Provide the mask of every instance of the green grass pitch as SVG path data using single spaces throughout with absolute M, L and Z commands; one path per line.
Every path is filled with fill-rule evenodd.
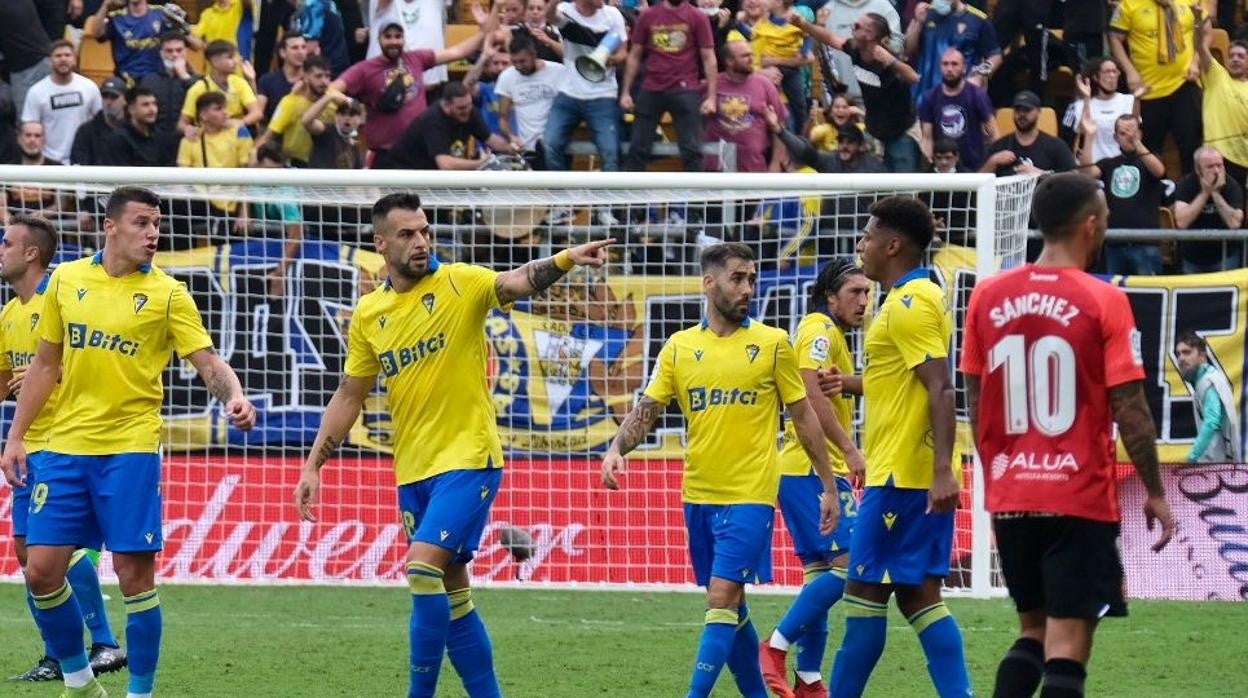
M 165 628 L 158 696 L 239 697 L 404 696 L 408 595 L 397 583 L 394 588 L 254 587 L 163 586 L 161 591 Z M 552 698 L 577 696 L 666 697 L 683 696 L 702 621 L 702 598 L 692 593 L 567 591 L 538 588 L 477 591 L 474 595 L 494 638 L 497 665 L 505 695 L 516 698 Z M 1248 696 L 1248 665 L 1244 664 L 1248 603 L 1132 602 L 1130 619 L 1105 621 L 1098 636 L 1087 695 L 1133 698 Z M 949 602 L 965 633 L 968 661 L 979 696 L 990 696 L 996 661 L 1013 640 L 1014 618 L 1009 601 L 954 599 Z M 933 695 L 917 640 L 894 608 L 885 652 L 866 694 L 894 698 Z M 5 676 L 27 670 L 40 651 L 19 585 L 0 583 L 0 671 Z M 787 596 L 757 594 L 750 602 L 760 634 L 768 634 L 790 600 Z M 0 696 L 55 696 L 60 689 L 55 685 L 0 683 Z M 449 662 L 443 669 L 440 696 L 464 696 Z M 125 619 L 117 590 L 111 587 L 110 614 L 120 638 Z M 825 672 L 842 632 L 839 606 L 832 611 L 830 649 Z M 112 696 L 125 696 L 125 675 L 109 674 L 103 681 Z M 715 695 L 737 695 L 725 671 Z

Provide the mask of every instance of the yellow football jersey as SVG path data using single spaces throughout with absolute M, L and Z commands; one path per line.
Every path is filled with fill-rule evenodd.
M 503 466 L 503 454 L 486 374 L 488 358 L 484 330 L 486 315 L 499 305 L 495 287 L 497 273 L 482 267 L 463 264 L 438 264 L 431 259 L 432 270 L 411 289 L 401 294 L 388 282 L 361 298 L 350 321 L 346 375 L 369 378 L 381 375 L 393 423 L 396 478 L 399 485 L 423 480 L 448 471 Z
M 725 338 L 717 336 L 706 323 L 672 334 L 658 356 L 645 395 L 665 406 L 675 398 L 688 424 L 682 496 L 684 502 L 700 504 L 730 504 L 753 503 L 774 505 L 779 485 L 778 450 L 779 417 L 783 406 L 804 399 L 807 393 L 798 371 L 796 355 L 784 331 L 746 319 L 741 328 Z
M 52 273 L 39 326 L 42 340 L 62 345 L 60 404 L 53 422 L 49 450 L 73 455 L 102 455 L 158 451 L 162 424 L 163 374 L 173 350 L 181 357 L 213 346 L 195 304 L 185 285 L 150 264 L 125 277 L 110 277 L 103 267 L 103 250 L 92 257 L 63 264 Z
M 807 41 L 806 36 L 797 26 L 782 19 L 778 22 L 769 14 L 758 21 L 753 28 L 750 44 L 755 56 L 754 63 L 756 69 L 762 67 L 762 57 L 786 59 L 800 55 Z
M 799 369 L 825 370 L 833 366 L 837 367 L 843 375 L 854 375 L 853 360 L 843 332 L 829 316 L 823 313 L 815 312 L 806 315 L 800 323 L 795 336 L 794 346 L 797 356 Z M 780 454 L 780 467 L 782 475 L 806 476 L 812 472 L 812 465 L 798 438 L 793 424 L 790 419 L 786 425 L 783 445 Z M 849 435 L 853 433 L 854 395 L 843 393 L 831 400 L 837 420 Z M 831 440 L 827 440 L 830 462 L 834 472 L 847 477 L 849 473 L 842 451 Z
M 40 337 L 37 327 L 40 320 L 49 279 L 45 276 L 28 302 L 23 303 L 16 295 L 0 310 L 0 370 L 10 371 L 28 366 L 33 359 Z M 46 449 L 53 417 L 56 411 L 59 390 L 59 385 L 53 389 L 43 409 L 28 429 L 23 440 L 28 454 Z
M 898 488 L 929 489 L 933 479 L 934 448 L 927 391 L 913 369 L 929 359 L 947 359 L 952 332 L 952 320 L 941 288 L 931 281 L 927 268 L 918 268 L 903 276 L 889 292 L 866 334 L 864 375 L 865 429 L 864 447 L 867 464 L 867 486 L 891 485 Z M 960 480 L 960 470 L 955 463 L 954 472 Z

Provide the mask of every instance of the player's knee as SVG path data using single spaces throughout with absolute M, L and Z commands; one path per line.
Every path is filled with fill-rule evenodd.
M 24 571 L 27 585 L 31 593 L 36 596 L 43 596 L 55 592 L 65 584 L 66 578 L 66 566 L 57 564 L 55 560 L 43 560 L 37 555 L 32 559 L 27 559 Z
M 713 577 L 707 589 L 707 607 L 713 609 L 737 609 L 743 600 L 743 585 L 731 581 Z
M 155 589 L 155 553 L 143 553 L 131 554 L 113 553 L 113 566 L 117 576 L 120 589 L 124 596 L 131 596 Z

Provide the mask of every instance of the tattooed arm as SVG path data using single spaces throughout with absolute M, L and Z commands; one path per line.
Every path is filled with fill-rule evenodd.
M 185 357 L 195 368 L 211 394 L 224 405 L 226 414 L 237 429 L 249 430 L 254 426 L 256 415 L 255 407 L 245 398 L 239 379 L 231 367 L 210 347 L 190 353 Z
M 624 472 L 625 455 L 630 452 L 644 440 L 658 418 L 664 410 L 664 405 L 649 397 L 643 395 L 638 403 L 626 416 L 604 458 L 602 468 L 603 485 L 610 489 L 620 489 L 616 477 Z
M 1117 422 L 1124 445 L 1138 475 L 1145 485 L 1147 493 L 1144 509 L 1148 529 L 1152 530 L 1156 522 L 1160 521 L 1163 533 L 1153 547 L 1154 552 L 1164 548 L 1175 532 L 1175 523 L 1164 494 L 1157 451 L 1155 425 L 1143 389 L 1143 381 L 1134 381 L 1110 388 L 1109 395 L 1115 421 Z
M 363 377 L 346 375 L 342 380 L 326 407 L 311 450 L 303 466 L 301 479 L 296 489 L 295 500 L 302 519 L 309 521 L 317 520 L 311 510 L 320 483 L 319 472 L 328 460 L 334 455 L 352 427 L 376 381 L 375 377 Z
M 551 257 L 532 261 L 518 268 L 499 274 L 495 282 L 495 291 L 500 304 L 505 305 L 547 289 L 578 265 L 599 267 L 607 262 L 606 247 L 613 243 L 614 238 L 592 242 L 564 250 Z

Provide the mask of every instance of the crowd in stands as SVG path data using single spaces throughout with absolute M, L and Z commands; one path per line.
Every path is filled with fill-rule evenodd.
M 553 0 L 454 0 L 185 0 L 163 4 L 140 0 L 5 0 L 0 3 L 0 159 L 22 165 L 447 169 L 509 168 L 777 172 L 990 172 L 1002 176 L 1077 169 L 1103 182 L 1113 228 L 1240 229 L 1243 224 L 1248 157 L 1248 40 L 1242 1 L 1206 0 Z M 1240 245 L 1185 241 L 1175 249 L 1146 240 L 1111 244 L 1104 271 L 1124 273 L 1196 272 L 1244 266 Z M 42 192 L 9 188 L 6 213 L 58 206 Z M 250 207 L 217 200 L 210 204 L 242 231 L 252 225 Z

